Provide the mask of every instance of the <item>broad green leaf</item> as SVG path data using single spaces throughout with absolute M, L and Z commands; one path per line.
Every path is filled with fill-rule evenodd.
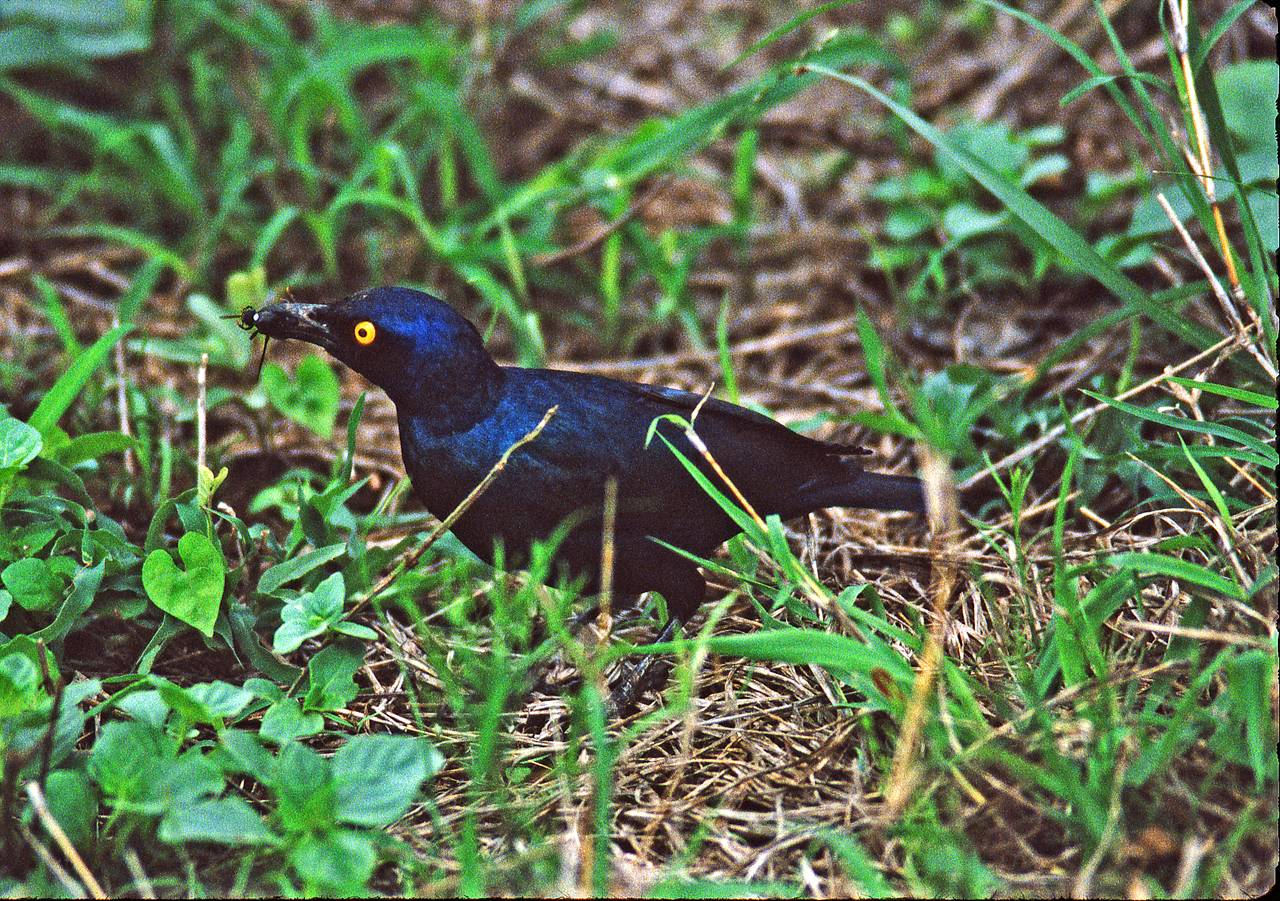
M 8 565 L 0 574 L 0 580 L 11 594 L 18 605 L 31 612 L 48 612 L 61 602 L 65 583 L 44 558 L 24 558 Z
M 359 689 L 354 680 L 354 674 L 363 662 L 364 648 L 356 642 L 344 639 L 321 650 L 308 663 L 309 686 L 304 701 L 304 709 L 308 711 L 327 711 L 341 709 L 356 697 Z
M 311 894 L 345 896 L 367 893 L 367 883 L 372 874 L 376 859 L 372 838 L 365 832 L 353 830 L 314 831 L 304 837 L 289 854 L 289 860 L 294 869 L 302 876 Z
M 334 789 L 328 761 L 313 750 L 298 742 L 291 742 L 283 747 L 276 762 L 275 771 L 270 783 L 279 798 L 279 820 L 286 830 L 297 833 L 319 830 L 331 830 L 334 825 Z
M 142 582 L 148 596 L 160 609 L 211 637 L 223 595 L 225 576 L 225 567 L 220 551 L 204 534 L 189 531 L 179 540 L 178 552 L 186 569 L 180 569 L 166 550 L 158 549 L 149 554 L 142 567 Z
M 49 773 L 45 789 L 49 807 L 54 819 L 67 835 L 76 848 L 83 852 L 88 851 L 98 810 L 98 803 L 87 776 L 79 770 L 61 769 Z
M 276 701 L 264 712 L 260 727 L 260 734 L 263 739 L 282 745 L 294 740 L 316 734 L 323 728 L 323 717 L 318 713 L 304 713 L 298 699 L 285 697 Z
M 356 735 L 336 752 L 331 761 L 332 773 L 336 789 L 336 816 L 339 821 L 370 827 L 388 826 L 404 815 L 416 796 L 422 783 L 442 766 L 443 760 L 439 752 L 422 739 L 399 735 Z
M 72 581 L 72 589 L 60 606 L 53 622 L 29 636 L 34 640 L 41 640 L 47 643 L 61 641 L 76 625 L 80 618 L 91 606 L 98 590 L 108 561 L 100 561 L 94 566 L 81 568 Z
M 273 594 L 277 589 L 323 565 L 343 555 L 347 549 L 345 541 L 318 548 L 285 561 L 269 568 L 260 577 L 257 590 L 263 594 Z
M 245 801 L 237 797 L 218 798 L 198 800 L 188 805 L 176 806 L 162 818 L 156 834 L 161 840 L 170 844 L 182 844 L 188 842 L 210 842 L 227 845 L 275 845 L 280 841 L 264 823 L 262 817 Z
M 42 448 L 42 434 L 30 425 L 6 414 L 0 413 L 0 475 L 6 470 L 16 470 L 26 465 L 38 455 Z
M 41 672 L 27 655 L 19 653 L 12 653 L 0 657 L 0 723 L 35 709 L 44 698 Z
M 282 623 L 273 637 L 273 651 L 281 654 L 293 652 L 308 638 L 322 634 L 341 618 L 345 599 L 345 583 L 341 573 L 334 573 L 319 584 L 314 591 L 304 593 L 286 602 L 281 612 Z

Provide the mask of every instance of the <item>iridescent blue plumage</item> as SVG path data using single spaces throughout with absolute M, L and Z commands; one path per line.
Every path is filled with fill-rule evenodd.
M 445 517 L 485 476 L 506 449 L 530 431 L 552 405 L 559 410 L 538 438 L 514 455 L 503 472 L 453 528 L 458 538 L 479 556 L 491 560 L 495 540 L 502 540 L 509 563 L 519 564 L 532 541 L 546 537 L 571 516 L 577 523 L 559 549 L 557 562 L 595 586 L 601 553 L 601 513 L 607 479 L 618 479 L 615 588 L 622 595 L 658 590 L 679 619 L 687 619 L 701 602 L 705 582 L 694 563 L 654 542 L 655 538 L 705 557 L 739 529 L 699 486 L 662 441 L 644 442 L 654 418 L 674 412 L 689 418 L 701 398 L 687 392 L 562 371 L 498 366 L 491 358 L 474 326 L 441 300 L 410 288 L 388 287 L 361 292 L 334 305 L 278 304 L 259 311 L 256 327 L 271 337 L 299 338 L 319 345 L 387 391 L 397 408 L 403 457 L 416 494 L 433 514 Z M 759 513 L 792 517 L 830 506 L 923 510 L 923 496 L 917 479 L 868 473 L 851 458 L 855 450 L 806 438 L 761 415 L 712 399 L 699 410 L 696 429 L 722 467 Z M 664 421 L 659 433 L 718 482 L 678 427 Z

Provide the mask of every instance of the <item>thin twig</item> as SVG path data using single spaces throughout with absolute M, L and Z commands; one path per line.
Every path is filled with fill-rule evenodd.
M 1223 217 L 1216 196 L 1207 132 L 1197 92 L 1189 55 L 1189 39 L 1185 4 L 1181 9 L 1178 2 L 1166 4 L 1170 12 L 1174 42 L 1180 61 L 1187 92 L 1187 99 L 1199 157 L 1199 169 L 1197 173 L 1211 207 L 1220 245 L 1220 251 L 1227 268 L 1229 280 L 1234 290 L 1239 290 L 1240 282 L 1226 233 Z
M 1121 630 L 1126 628 L 1166 635 L 1177 636 L 1199 641 L 1237 645 L 1268 649 L 1274 645 L 1274 638 L 1263 638 L 1236 633 L 1230 633 L 1209 629 L 1185 627 L 1174 625 L 1127 619 L 1115 621 L 1114 627 Z
M 207 442 L 207 373 L 209 356 L 207 352 L 202 354 L 197 372 L 197 475 L 206 467 Z
M 421 545 L 404 555 L 394 568 L 353 605 L 349 615 L 355 613 L 371 600 L 384 591 L 404 572 L 413 567 L 427 550 L 460 519 L 478 498 L 484 493 L 503 470 L 514 453 L 537 438 L 558 411 L 558 405 L 549 408 L 535 427 L 508 448 L 481 481 L 454 509 L 446 518 L 438 523 Z
M 18 828 L 24 838 L 54 877 L 71 897 L 78 898 L 86 897 L 85 890 L 67 871 L 48 848 L 25 823 L 19 822 Z
M 958 489 L 963 492 L 977 485 L 996 472 L 1010 467 L 1035 454 L 1065 433 L 1069 423 L 1065 423 L 1054 427 L 1042 436 L 971 476 L 959 484 Z M 1236 342 L 1238 338 L 1228 337 L 1175 366 L 1168 367 L 1160 374 L 1118 395 L 1114 400 L 1124 400 L 1143 392 Z M 1109 404 L 1100 403 L 1076 413 L 1068 422 L 1073 426 L 1109 408 Z
M 117 341 L 113 350 L 116 375 L 116 399 L 118 412 L 119 430 L 126 438 L 132 437 L 128 411 L 124 349 L 124 341 Z M 132 447 L 125 447 L 123 461 L 126 473 L 131 478 L 136 475 L 136 467 Z M 112 328 L 118 327 L 119 323 L 118 317 L 113 317 Z
M 728 476 L 694 429 L 697 418 L 703 406 L 709 398 L 714 387 L 712 384 L 696 405 L 690 417 L 689 425 L 684 432 L 686 438 L 728 488 L 743 509 L 762 530 L 767 528 L 765 521 L 756 511 L 733 481 Z
M 46 691 L 53 697 L 48 728 L 42 742 L 40 769 L 36 780 L 42 788 L 46 785 L 52 759 L 53 747 L 56 736 L 57 725 L 60 718 L 64 695 L 65 683 L 61 676 L 54 680 L 49 662 L 49 652 L 42 638 L 36 641 L 41 673 Z
M 1277 377 L 1277 369 L 1248 338 L 1248 329 L 1240 318 L 1231 299 L 1217 278 L 1200 250 L 1162 192 L 1156 191 L 1156 198 L 1186 246 L 1193 259 L 1206 277 L 1214 295 L 1231 325 L 1235 327 L 1235 341 L 1251 355 L 1273 380 Z
M 137 852 L 132 848 L 127 848 L 123 855 L 123 859 L 134 881 L 135 886 L 140 896 L 145 899 L 156 899 L 157 896 L 150 880 L 143 868 Z
M 66 834 L 49 809 L 42 789 L 35 781 L 27 782 L 25 789 L 35 812 L 44 827 L 72 866 L 81 882 L 95 899 L 106 899 L 106 894 Z
M 920 775 L 917 758 L 929 705 L 941 666 L 948 605 L 956 582 L 958 569 L 952 561 L 959 531 L 959 517 L 955 486 L 950 467 L 930 446 L 923 445 L 920 450 L 928 511 L 931 521 L 933 562 L 930 594 L 933 602 L 933 616 L 911 695 L 906 707 L 885 792 L 884 818 L 889 821 L 896 820 L 912 796 Z
M 606 479 L 603 512 L 601 561 L 598 600 L 598 622 L 601 635 L 601 645 L 608 642 L 612 626 L 612 602 L 614 567 L 616 548 L 616 522 L 618 502 L 618 480 L 614 475 Z

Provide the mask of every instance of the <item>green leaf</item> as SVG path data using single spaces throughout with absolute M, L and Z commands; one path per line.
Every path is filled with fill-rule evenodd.
M 1135 78 L 1162 90 L 1167 88 L 1166 84 L 1155 76 L 1148 73 L 1138 73 L 1134 74 L 1106 75 L 1092 76 L 1070 91 L 1060 99 L 1060 106 L 1064 107 L 1069 105 L 1084 94 L 1098 87 L 1109 84 L 1117 80 Z
M 35 663 L 24 653 L 11 653 L 0 657 L 0 723 L 19 716 L 37 708 L 44 699 L 41 674 Z
M 44 302 L 46 315 L 62 343 L 64 352 L 73 356 L 82 350 L 55 287 L 43 275 L 35 274 L 32 279 Z
M 289 856 L 290 864 L 304 879 L 312 895 L 352 896 L 366 894 L 366 883 L 373 873 L 376 857 L 371 836 L 351 829 L 309 833 L 294 847 Z
M 101 0 L 92 4 L 60 2 L 52 0 L 26 0 L 11 3 L 11 11 L 0 6 L 0 69 L 63 66 L 85 59 L 118 56 L 143 50 L 150 46 L 154 13 L 152 0 Z
M 275 778 L 277 760 L 253 733 L 238 729 L 224 729 L 219 736 L 220 762 L 223 770 L 228 773 L 242 773 L 250 776 L 264 785 L 272 785 Z
M 1243 141 L 1243 150 L 1259 149 L 1271 160 L 1273 172 L 1276 165 L 1277 145 L 1275 126 L 1275 113 L 1280 86 L 1280 69 L 1274 59 L 1256 59 L 1237 63 L 1225 67 L 1215 75 L 1223 116 L 1229 129 Z
M 220 719 L 237 717 L 254 698 L 253 693 L 241 687 L 219 680 L 205 683 L 198 683 L 185 689 L 185 696 L 198 705 L 206 717 L 203 721 L 216 724 Z
M 1168 380 L 1187 388 L 1227 397 L 1268 410 L 1277 410 L 1280 403 L 1275 396 L 1263 394 L 1236 387 L 1176 376 L 1169 376 Z
M 285 561 L 269 568 L 260 577 L 257 590 L 263 594 L 272 594 L 282 586 L 343 555 L 347 549 L 346 542 L 339 542 L 318 548 Z
M 443 756 L 425 741 L 411 736 L 391 735 L 356 735 L 334 754 L 331 764 L 336 793 L 335 816 L 340 821 L 370 827 L 388 826 L 403 816 L 416 796 L 423 782 L 443 766 Z
M 320 650 L 308 663 L 309 686 L 304 701 L 304 709 L 308 711 L 328 711 L 341 709 L 356 697 L 359 689 L 354 680 L 354 674 L 363 662 L 364 654 L 363 646 L 354 641 L 344 640 Z
M 1137 552 L 1128 552 L 1110 556 L 1107 562 L 1116 568 L 1165 575 L 1209 589 L 1238 600 L 1245 600 L 1245 591 L 1233 581 L 1196 563 L 1160 554 Z
M 299 738 L 317 734 L 323 727 L 323 717 L 318 713 L 304 713 L 298 700 L 294 698 L 284 697 L 273 703 L 263 714 L 259 733 L 263 739 L 282 745 Z
M 142 567 L 142 582 L 148 596 L 157 607 L 211 637 L 223 595 L 225 576 L 225 566 L 219 549 L 202 533 L 188 532 L 179 539 L 178 552 L 186 568 L 180 570 L 166 550 L 158 549 L 149 554 Z
M 26 465 L 40 453 L 43 443 L 41 433 L 30 425 L 6 414 L 0 414 L 0 475 L 6 470 L 16 470 Z
M 45 789 L 49 807 L 54 819 L 64 831 L 75 847 L 83 852 L 88 850 L 98 809 L 97 801 L 87 776 L 78 770 L 61 769 L 49 773 Z
M 272 405 L 284 415 L 326 439 L 331 437 L 339 406 L 340 390 L 338 379 L 329 366 L 318 355 L 310 354 L 298 365 L 295 378 L 291 379 L 280 366 L 271 363 L 264 367 L 261 380 L 265 392 Z
M 92 567 L 81 568 L 72 581 L 72 589 L 60 607 L 53 622 L 29 636 L 34 640 L 42 640 L 47 643 L 60 641 L 74 628 L 80 618 L 91 606 L 101 582 L 106 565 L 105 559 Z
M 345 596 L 345 583 L 341 573 L 334 573 L 319 584 L 314 591 L 304 593 L 286 602 L 281 614 L 282 623 L 273 637 L 273 651 L 281 654 L 293 652 L 308 638 L 322 634 L 341 618 Z
M 28 420 L 28 424 L 47 439 L 60 418 L 66 411 L 118 341 L 132 329 L 132 325 L 122 325 L 110 330 L 77 357 L 42 398 Z
M 278 837 L 267 828 L 259 814 L 245 801 L 237 797 L 197 800 L 191 804 L 174 807 L 166 814 L 159 825 L 157 835 L 162 841 L 172 844 L 200 841 L 229 845 L 274 845 L 279 843 Z
M 32 612 L 48 612 L 61 602 L 65 583 L 53 570 L 44 558 L 25 558 L 9 564 L 0 574 L 0 580 L 20 606 Z
M 954 204 L 946 209 L 943 214 L 943 226 L 950 240 L 954 242 L 960 242 L 972 237 L 993 232 L 1005 226 L 1008 220 L 1007 214 L 985 212 L 965 200 Z
M 1236 719 L 1244 725 L 1245 747 L 1250 765 L 1254 773 L 1256 790 L 1262 791 L 1268 778 L 1274 779 L 1276 765 L 1274 721 L 1271 716 L 1272 687 L 1275 680 L 1270 654 L 1260 649 L 1246 651 L 1231 659 L 1227 665 L 1229 689 L 1227 693 Z
M 284 746 L 276 763 L 275 772 L 270 783 L 279 798 L 279 815 L 281 824 L 290 832 L 307 832 L 313 830 L 331 830 L 336 823 L 333 816 L 334 790 L 328 761 L 304 745 L 294 742 Z
M 1179 430 L 1212 435 L 1236 442 L 1256 452 L 1266 459 L 1273 468 L 1280 462 L 1280 458 L 1275 449 L 1261 440 L 1237 428 L 1220 423 L 1199 420 L 1167 414 L 1129 403 L 1113 399 L 1093 391 L 1083 390 L 1086 395 L 1139 418 Z
M 164 762 L 173 758 L 172 749 L 157 729 L 145 723 L 133 721 L 115 721 L 106 724 L 99 733 L 89 757 L 89 772 L 109 798 L 125 801 L 142 799 L 147 793 L 148 786 L 156 781 Z
M 65 467 L 73 467 L 89 460 L 96 460 L 106 455 L 121 452 L 136 447 L 136 440 L 118 431 L 101 431 L 80 435 L 48 453 L 50 458 Z

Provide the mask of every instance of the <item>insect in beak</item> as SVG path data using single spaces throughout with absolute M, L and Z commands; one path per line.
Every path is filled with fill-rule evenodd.
M 239 313 L 226 315 L 220 318 L 235 320 L 241 329 L 252 332 L 251 338 L 257 335 L 257 325 L 260 312 L 252 306 L 246 305 Z M 270 336 L 264 336 L 264 341 L 255 380 L 259 381 L 264 363 Z

